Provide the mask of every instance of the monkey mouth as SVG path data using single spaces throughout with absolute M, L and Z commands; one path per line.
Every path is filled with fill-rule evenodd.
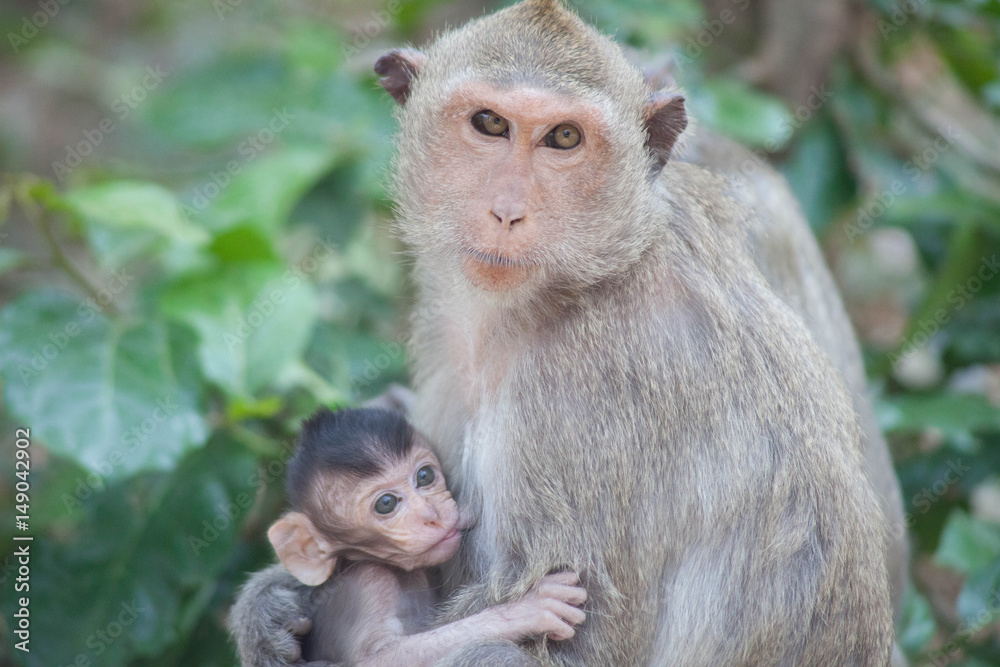
M 449 557 L 458 549 L 458 544 L 461 539 L 461 535 L 457 528 L 452 528 L 442 536 L 440 540 L 432 546 L 427 549 L 427 554 L 437 554 L 438 556 Z
M 483 251 L 472 248 L 466 248 L 462 269 L 469 282 L 480 289 L 492 292 L 499 292 L 510 291 L 525 283 L 533 273 L 536 267 L 534 263 L 523 258 L 512 257 L 504 254 L 498 250 Z
M 467 248 L 466 253 L 479 263 L 489 267 L 504 269 L 529 268 L 534 267 L 533 263 L 527 260 L 519 258 L 514 258 L 504 254 L 498 250 L 483 251 L 472 248 Z

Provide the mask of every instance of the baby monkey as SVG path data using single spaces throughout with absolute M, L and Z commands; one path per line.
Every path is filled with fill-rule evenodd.
M 304 584 L 317 587 L 312 594 L 312 628 L 303 645 L 304 660 L 342 661 L 350 665 L 430 665 L 460 647 L 491 640 L 519 641 L 540 634 L 559 641 L 571 638 L 586 614 L 578 608 L 587 598 L 575 572 L 548 574 L 523 598 L 430 630 L 435 599 L 426 570 L 449 560 L 459 548 L 464 522 L 448 489 L 437 457 L 402 415 L 386 409 L 364 408 L 334 412 L 321 408 L 303 424 L 296 453 L 288 467 L 286 485 L 292 510 L 270 527 L 268 536 L 285 568 Z

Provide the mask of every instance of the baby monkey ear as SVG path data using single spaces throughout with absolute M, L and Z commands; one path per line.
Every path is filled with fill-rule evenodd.
M 410 92 L 412 82 L 420 71 L 427 59 L 423 53 L 414 49 L 395 49 L 381 56 L 375 63 L 375 72 L 381 77 L 379 82 L 394 98 L 401 105 L 405 104 Z
M 673 147 L 678 138 L 687 126 L 687 119 L 683 96 L 664 90 L 652 94 L 646 106 L 645 113 L 645 126 L 647 134 L 646 144 L 654 157 L 654 176 L 658 174 L 669 159 Z
M 268 531 L 268 537 L 277 554 L 280 561 L 289 572 L 303 583 L 312 586 L 320 585 L 329 578 L 337 562 L 335 547 L 326 540 L 307 516 L 300 512 L 289 512 L 270 527 Z

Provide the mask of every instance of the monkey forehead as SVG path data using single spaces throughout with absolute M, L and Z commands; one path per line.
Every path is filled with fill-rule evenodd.
M 627 79 L 633 79 L 630 83 L 642 82 L 638 70 L 629 64 L 617 45 L 592 27 L 557 0 L 526 0 L 515 5 L 469 22 L 463 27 L 444 34 L 434 43 L 429 53 L 428 64 L 435 70 L 439 62 L 444 70 L 454 72 L 466 67 L 474 68 L 477 78 L 497 83 L 510 83 L 532 81 L 551 87 L 567 88 L 572 93 L 615 89 Z
M 428 462 L 432 462 L 436 465 L 440 465 L 438 459 L 422 436 L 417 432 L 414 437 L 414 442 L 411 450 L 405 459 L 399 463 L 401 468 L 407 469 L 416 470 L 418 464 L 424 464 Z
M 610 100 L 603 100 L 596 94 L 591 101 L 531 85 L 499 86 L 486 82 L 473 80 L 457 83 L 446 99 L 444 110 L 445 114 L 455 114 L 487 108 L 514 122 L 535 125 L 542 125 L 569 120 L 575 120 L 597 127 L 605 124 L 611 111 Z
M 371 494 L 401 486 L 408 486 L 411 479 L 418 468 L 429 463 L 440 468 L 439 460 L 421 436 L 415 433 L 413 447 L 403 458 L 387 462 L 382 470 L 370 475 L 359 477 L 353 474 L 326 473 L 324 482 L 316 486 L 327 507 L 342 507 L 358 501 L 367 502 Z

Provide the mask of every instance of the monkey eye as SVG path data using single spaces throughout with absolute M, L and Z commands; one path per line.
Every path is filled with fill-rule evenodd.
M 581 133 L 579 129 L 572 125 L 568 124 L 561 124 L 555 128 L 545 137 L 544 142 L 547 147 L 565 150 L 576 147 L 581 142 Z
M 484 110 L 477 113 L 473 116 L 471 121 L 476 130 L 483 134 L 490 136 L 509 136 L 509 125 L 507 120 L 501 116 L 490 110 Z
M 395 495 L 387 493 L 378 498 L 375 503 L 375 512 L 382 515 L 390 514 L 396 507 L 399 500 Z
M 435 478 L 435 474 L 434 469 L 430 466 L 423 466 L 416 472 L 416 485 L 418 488 L 428 486 L 434 482 Z

